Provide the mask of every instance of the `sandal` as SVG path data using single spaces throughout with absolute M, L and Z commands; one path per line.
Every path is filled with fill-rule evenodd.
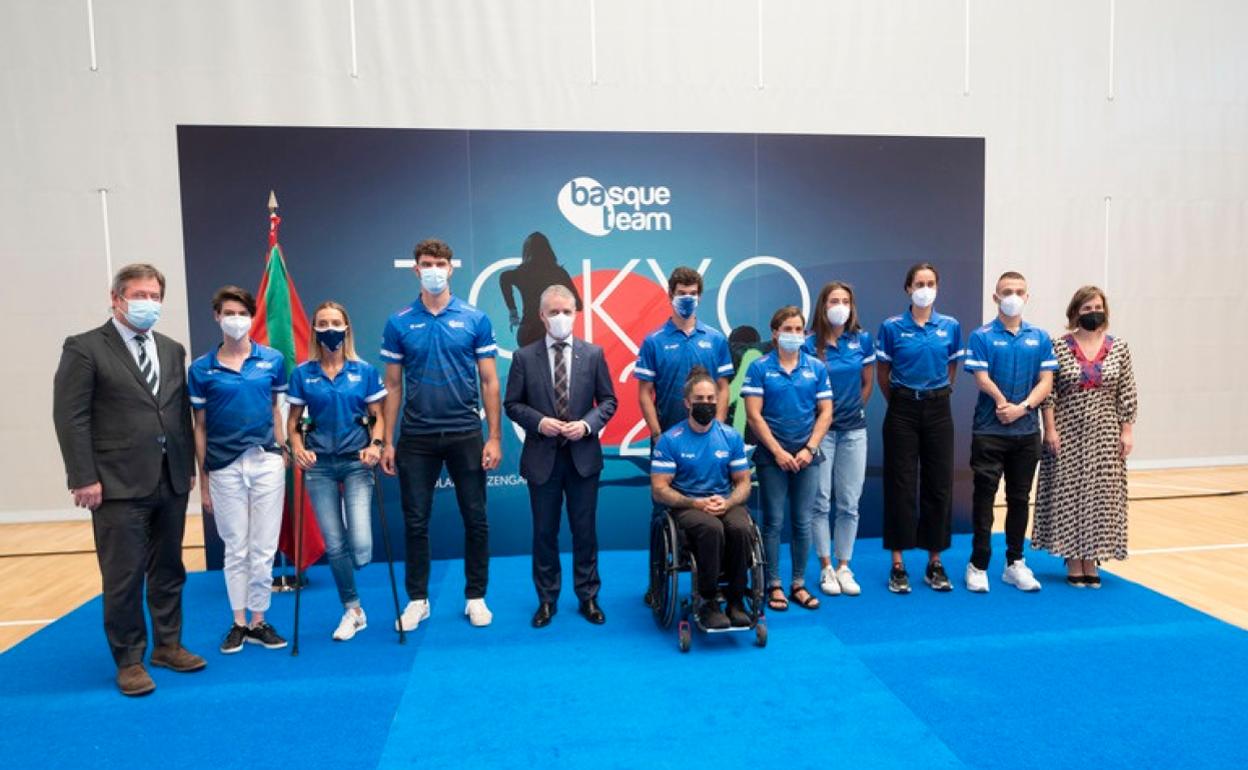
M 789 604 L 784 595 L 783 589 L 778 586 L 769 589 L 768 607 L 772 610 L 780 612 L 787 611 Z
M 820 600 L 816 597 L 803 585 L 792 587 L 790 592 L 789 599 L 805 609 L 811 610 L 818 609 L 820 605 Z M 805 594 L 805 599 L 801 598 L 800 594 Z

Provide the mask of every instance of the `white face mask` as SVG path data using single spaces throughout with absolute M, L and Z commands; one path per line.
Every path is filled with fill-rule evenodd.
M 557 340 L 566 340 L 571 334 L 574 321 L 572 314 L 560 313 L 546 318 L 548 331 L 551 337 Z
M 937 289 L 933 287 L 921 287 L 914 290 L 911 294 L 911 300 L 915 306 L 922 308 L 930 307 L 935 301 L 937 293 Z
M 1020 295 L 1014 294 L 1000 298 L 999 305 L 1000 310 L 1005 316 L 1013 318 L 1019 316 L 1022 312 L 1026 302 L 1025 298 Z
M 449 270 L 439 267 L 424 267 L 419 270 L 422 288 L 434 295 L 439 295 L 447 289 Z
M 253 320 L 248 316 L 229 315 L 231 316 L 223 316 L 220 321 L 220 327 L 225 334 L 236 341 L 241 340 L 248 335 Z
M 847 321 L 850 314 L 850 306 L 843 304 L 829 306 L 826 311 L 827 320 L 834 326 L 843 326 Z

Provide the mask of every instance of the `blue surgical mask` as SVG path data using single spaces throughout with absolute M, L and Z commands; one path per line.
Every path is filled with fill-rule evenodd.
M 804 334 L 798 333 L 782 333 L 778 335 L 778 344 L 779 348 L 786 352 L 792 353 L 800 350 L 805 340 Z
M 673 298 L 671 304 L 675 313 L 683 319 L 687 319 L 693 316 L 698 305 L 698 297 L 695 295 L 681 295 Z
M 346 332 L 345 328 L 329 328 L 325 329 L 316 330 L 316 338 L 319 344 L 328 351 L 337 351 L 342 344 L 345 338 Z
M 419 272 L 422 288 L 431 294 L 438 295 L 442 293 L 446 290 L 448 283 L 448 271 L 446 268 L 434 267 L 422 267 Z
M 134 328 L 145 331 L 151 328 L 158 322 L 161 311 L 161 302 L 149 299 L 127 300 L 127 308 L 124 315 L 127 322 Z

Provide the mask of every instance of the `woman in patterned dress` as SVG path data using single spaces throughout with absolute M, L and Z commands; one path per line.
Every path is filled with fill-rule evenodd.
M 1066 558 L 1067 582 L 1076 587 L 1099 587 L 1098 561 L 1127 558 L 1127 482 L 1125 461 L 1133 446 L 1133 426 L 1137 411 L 1137 397 L 1129 349 L 1125 341 L 1108 334 L 1109 310 L 1105 292 L 1094 286 L 1084 286 L 1075 293 L 1066 311 L 1070 332 L 1053 343 L 1058 364 L 1053 391 L 1043 405 L 1044 448 L 1039 477 L 1032 546 Z

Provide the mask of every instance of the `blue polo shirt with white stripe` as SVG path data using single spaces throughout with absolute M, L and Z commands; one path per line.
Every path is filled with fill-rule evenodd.
M 467 432 L 480 429 L 481 420 L 478 372 L 478 360 L 497 357 L 497 347 L 491 322 L 483 312 L 456 297 L 438 314 L 432 314 L 418 297 L 413 303 L 389 317 L 384 330 L 381 354 L 386 363 L 403 365 L 405 397 L 401 435 L 447 432 Z
M 665 432 L 659 439 L 653 451 L 651 462 L 651 473 L 661 475 L 670 474 L 674 476 L 672 487 L 685 496 L 699 498 L 718 494 L 726 497 L 732 490 L 731 473 L 748 470 L 749 466 L 742 437 L 735 429 L 717 420 L 713 421 L 709 429 L 702 433 L 693 430 L 686 419 Z
M 877 360 L 891 364 L 890 385 L 918 391 L 934 390 L 949 386 L 948 365 L 964 357 L 965 353 L 961 346 L 960 324 L 956 319 L 933 311 L 929 320 L 920 327 L 910 311 L 886 319 L 882 324 L 876 339 Z
M 753 361 L 747 370 L 740 392 L 742 397 L 759 397 L 763 400 L 761 414 L 776 439 L 788 452 L 806 446 L 810 440 L 816 420 L 816 409 L 819 401 L 832 401 L 833 394 L 826 367 L 818 358 L 799 351 L 798 360 L 792 371 L 785 371 L 780 362 L 778 352 L 774 351 Z
M 823 358 L 833 393 L 833 420 L 830 430 L 835 431 L 857 430 L 866 428 L 865 406 L 862 400 L 862 373 L 864 368 L 873 366 L 877 358 L 871 335 L 865 329 L 855 332 L 844 332 L 838 339 L 836 345 L 825 345 Z M 808 334 L 803 350 L 808 354 L 817 357 L 816 338 Z
M 1037 384 L 1041 372 L 1057 370 L 1058 366 L 1050 335 L 1044 330 L 1023 321 L 1017 333 L 1011 333 L 998 318 L 972 332 L 968 342 L 968 354 L 964 364 L 965 370 L 970 373 L 984 371 L 1011 404 L 1020 404 Z M 981 390 L 976 405 L 973 424 L 973 433 L 1001 435 L 1027 435 L 1039 432 L 1038 405 L 1033 403 L 1033 410 L 1009 424 L 1004 424 L 997 418 L 995 401 Z
M 358 360 L 345 360 L 341 369 L 333 379 L 327 377 L 319 361 L 308 361 L 298 366 L 291 375 L 287 400 L 292 405 L 303 406 L 313 425 L 305 437 L 305 447 L 309 450 L 321 454 L 343 455 L 356 453 L 371 443 L 371 435 L 360 419 L 368 414 L 368 405 L 383 399 L 387 393 L 378 371 L 369 363 Z
M 690 334 L 683 332 L 669 319 L 664 325 L 646 337 L 643 341 L 633 374 L 637 380 L 655 383 L 656 408 L 661 426 L 664 430 L 687 418 L 683 390 L 690 371 L 694 366 L 702 366 L 714 378 L 731 379 L 735 373 L 727 338 L 712 327 L 697 321 Z
M 273 415 L 273 394 L 288 390 L 284 355 L 279 351 L 252 341 L 250 353 L 238 371 L 222 366 L 215 350 L 194 360 L 188 371 L 188 393 L 193 408 L 203 412 L 207 441 L 205 464 L 208 471 L 218 470 L 227 466 L 249 449 L 258 446 L 268 450 L 276 450 Z

